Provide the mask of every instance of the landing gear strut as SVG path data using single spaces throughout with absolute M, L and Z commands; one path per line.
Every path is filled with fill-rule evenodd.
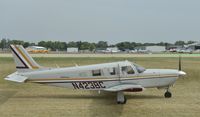
M 167 98 L 171 98 L 172 97 L 172 93 L 167 90 L 164 95 L 166 99 Z
M 117 92 L 117 104 L 126 104 L 126 102 L 127 100 L 122 91 L 118 91 L 120 92 Z

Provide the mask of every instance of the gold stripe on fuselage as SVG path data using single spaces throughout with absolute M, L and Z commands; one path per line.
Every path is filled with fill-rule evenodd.
M 115 78 L 117 77 L 113 78 L 41 78 L 31 79 L 27 79 L 26 82 L 39 82 L 52 81 L 50 82 L 55 81 L 89 81 L 87 80 L 92 81 L 96 81 L 96 80 L 100 81 L 115 80 L 122 80 L 120 81 L 124 80 L 128 80 L 139 79 L 145 79 L 160 78 L 175 77 L 177 77 L 177 75 L 152 75 L 150 76 L 135 76 L 123 78 Z

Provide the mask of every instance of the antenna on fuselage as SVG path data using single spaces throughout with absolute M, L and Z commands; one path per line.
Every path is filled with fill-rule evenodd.
M 79 66 L 77 63 L 73 62 L 76 67 Z
M 74 61 L 71 62 L 73 63 L 75 67 L 76 67 L 80 66 Z
M 61 67 L 57 64 L 55 64 L 56 66 L 56 68 L 60 68 Z

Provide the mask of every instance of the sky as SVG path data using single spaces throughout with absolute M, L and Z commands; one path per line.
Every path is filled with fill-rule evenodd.
M 47 41 L 51 40 L 54 41 L 63 41 L 67 42 L 72 41 L 86 41 L 91 42 L 106 41 L 111 44 L 113 44 L 124 41 L 137 42 L 174 42 L 178 40 L 188 41 L 189 40 L 200 41 L 200 0 L 0 0 L 0 38 L 16 39 L 33 42 L 37 42 L 42 40 Z

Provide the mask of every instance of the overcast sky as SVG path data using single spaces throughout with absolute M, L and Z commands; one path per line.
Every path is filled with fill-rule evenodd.
M 111 44 L 123 41 L 146 42 L 173 42 L 177 40 L 200 40 L 200 0 L 0 0 L 0 38 L 18 39 L 26 41 L 37 42 L 41 40 L 56 40 L 69 42 L 70 41 L 83 41 L 96 42 L 100 40 L 107 41 Z

